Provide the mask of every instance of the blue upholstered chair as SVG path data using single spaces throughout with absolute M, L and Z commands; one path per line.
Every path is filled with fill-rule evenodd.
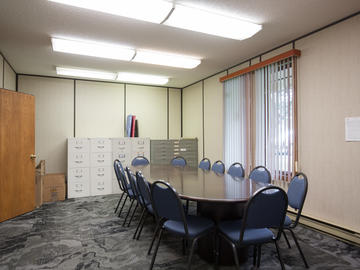
M 270 184 L 271 182 L 271 175 L 267 168 L 263 166 L 256 166 L 251 172 L 249 176 L 249 178 L 257 182 L 265 183 L 266 184 Z
M 220 174 L 224 174 L 225 170 L 225 166 L 223 162 L 219 160 L 215 162 L 212 166 L 211 170 L 215 172 Z
M 123 188 L 120 172 L 120 170 L 124 170 L 123 169 L 121 162 L 117 159 L 116 159 L 113 164 L 115 173 L 118 183 L 119 187 L 121 191 L 121 195 L 114 212 L 116 213 L 117 212 L 121 202 L 125 194 L 124 187 Z
M 200 162 L 198 167 L 201 169 L 206 170 L 210 170 L 211 168 L 211 163 L 209 159 L 207 158 L 203 158 Z
M 129 198 L 131 202 L 134 198 L 135 198 L 130 184 L 126 179 L 126 176 L 123 168 L 120 161 L 116 161 L 115 159 L 114 166 L 115 171 L 117 178 L 119 175 L 118 181 L 122 182 L 118 185 L 121 185 L 123 189 L 126 196 L 118 215 L 118 217 L 120 217 L 123 209 L 128 198 Z
M 174 157 L 171 161 L 171 165 L 176 166 L 178 166 L 183 167 L 187 165 L 187 163 L 185 159 L 186 158 L 184 158 L 180 156 L 178 156 Z
M 301 256 L 306 268 L 309 268 L 308 264 L 303 253 L 296 237 L 293 230 L 297 225 L 299 221 L 305 200 L 307 193 L 308 187 L 308 183 L 307 176 L 302 173 L 297 173 L 292 179 L 288 188 L 288 192 L 287 193 L 289 202 L 289 206 L 294 209 L 297 213 L 295 220 L 293 221 L 287 216 L 285 217 L 284 228 L 284 236 L 289 248 L 291 248 L 290 244 L 285 233 L 285 229 L 291 232 L 292 236 Z
M 139 221 L 135 232 L 133 236 L 133 239 L 135 239 L 139 240 L 144 224 L 148 215 L 154 215 L 153 206 L 152 208 L 150 189 L 149 184 L 145 179 L 141 172 L 136 172 L 136 179 L 137 187 L 140 197 L 142 198 L 141 203 L 143 210 Z
M 138 156 L 134 158 L 131 163 L 132 166 L 145 166 L 149 164 L 150 163 L 148 159 L 146 157 L 142 156 Z
M 137 209 L 139 205 L 143 205 L 142 197 L 139 194 L 136 182 L 136 178 L 135 176 L 127 166 L 125 169 L 130 185 L 133 195 L 130 206 L 128 210 L 128 212 L 123 223 L 123 227 L 124 226 L 128 217 L 131 212 L 131 209 L 134 202 L 136 202 L 136 204 L 132 214 L 128 223 L 127 227 L 129 227 Z
M 244 177 L 245 173 L 244 169 L 241 163 L 237 162 L 236 162 L 232 164 L 229 168 L 227 173 L 232 176 L 235 177 Z
M 288 202 L 287 196 L 284 190 L 278 187 L 270 186 L 258 190 L 249 200 L 246 205 L 243 219 L 239 220 L 226 221 L 219 223 L 218 228 L 219 233 L 218 235 L 227 241 L 232 247 L 236 265 L 240 270 L 237 248 L 251 245 L 254 246 L 254 257 L 253 264 L 259 267 L 260 265 L 261 253 L 261 245 L 266 243 L 273 242 L 275 244 L 282 270 L 284 266 L 278 246 L 277 242 L 281 236 L 282 228 L 285 218 Z M 219 238 L 217 238 L 216 248 L 219 252 Z M 275 234 L 268 228 L 277 228 Z M 218 262 L 218 255 L 216 258 L 216 265 Z
M 167 183 L 163 181 L 155 181 L 151 187 L 151 196 L 155 214 L 158 223 L 148 253 L 150 254 L 154 241 L 158 233 L 159 233 L 157 242 L 150 266 L 150 270 L 153 267 L 155 260 L 162 235 L 164 230 L 182 237 L 187 241 L 192 240 L 191 250 L 189 255 L 188 264 L 188 269 L 190 269 L 192 256 L 193 256 L 194 248 L 199 238 L 204 236 L 215 229 L 213 221 L 205 217 L 186 215 L 179 197 L 175 190 Z

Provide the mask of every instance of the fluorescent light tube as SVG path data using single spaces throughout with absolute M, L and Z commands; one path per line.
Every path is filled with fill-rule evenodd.
M 180 5 L 176 5 L 174 10 L 171 15 L 164 23 L 166 25 L 204 33 L 223 37 L 232 39 L 241 40 L 248 38 L 252 36 L 263 28 L 261 25 L 256 24 L 244 21 L 234 18 L 205 11 L 198 9 L 187 7 Z
M 119 72 L 117 78 L 117 80 L 126 82 L 141 83 L 148 84 L 163 85 L 167 83 L 169 79 L 166 77 L 151 75 L 143 74 L 131 73 L 123 72 Z
M 67 53 L 97 57 L 110 59 L 130 61 L 133 57 L 135 53 L 135 50 L 128 48 L 120 46 L 110 44 L 93 42 L 91 41 L 83 41 L 66 39 L 56 38 L 52 38 L 52 46 L 54 51 Z
M 167 17 L 173 6 L 173 4 L 169 2 L 157 0 L 125 0 L 127 1 L 121 0 L 48 0 L 50 1 L 82 8 L 98 11 L 115 15 L 122 16 L 144 21 L 155 23 L 160 23 Z
M 152 51 L 138 50 L 137 49 L 136 55 L 133 60 L 135 62 L 145 63 L 152 64 L 168 66 L 175 67 L 191 69 L 196 67 L 197 66 L 201 63 L 201 60 L 185 56 L 174 54 L 169 54 Z
M 70 76 L 75 77 L 81 77 L 99 79 L 110 80 L 114 80 L 116 79 L 116 75 L 115 73 L 105 72 L 93 70 L 78 69 L 70 68 L 56 67 L 56 71 L 58 75 Z

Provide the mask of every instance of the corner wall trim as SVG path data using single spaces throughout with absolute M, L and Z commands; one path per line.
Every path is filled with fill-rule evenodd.
M 73 122 L 74 120 L 74 124 L 73 129 L 74 127 L 73 133 L 74 139 L 76 136 L 76 80 L 74 80 L 74 118 Z
M 127 85 L 125 82 L 124 87 L 124 137 L 127 137 L 126 124 L 127 120 L 126 111 L 127 107 L 126 109 L 126 97 Z
M 169 88 L 167 88 L 167 138 L 169 141 L 169 122 L 170 124 L 169 117 L 169 112 L 170 114 L 169 105 Z

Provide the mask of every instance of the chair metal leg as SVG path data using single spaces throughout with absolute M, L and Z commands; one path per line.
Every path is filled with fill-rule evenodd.
M 234 256 L 236 266 L 238 270 L 240 270 L 239 258 L 238 257 L 237 250 L 235 244 L 231 243 Z
M 260 267 L 261 255 L 261 245 L 258 245 L 257 252 L 258 252 L 257 257 L 257 262 L 256 267 L 259 268 Z
M 188 263 L 188 270 L 192 269 L 191 268 L 191 263 L 195 247 L 196 244 L 199 238 L 198 236 L 197 238 L 193 239 L 193 240 L 189 256 Z
M 117 212 L 123 197 L 124 193 L 124 191 L 121 195 L 121 196 L 115 209 L 114 213 L 116 213 Z
M 126 196 L 122 206 L 118 215 L 118 217 L 120 217 L 126 202 L 128 197 L 129 197 L 126 193 Z
M 143 218 L 146 210 L 144 207 L 140 218 L 138 222 L 138 224 L 134 233 L 133 238 L 134 240 L 136 237 L 136 235 L 141 225 L 142 221 Z
M 185 210 L 186 214 L 188 214 L 189 208 L 189 200 L 186 200 L 186 205 Z
M 146 210 L 145 215 L 142 222 L 141 226 L 136 239 L 139 240 L 140 236 L 144 226 L 144 224 L 148 215 L 148 213 Z
M 217 269 L 219 262 L 219 257 L 220 241 L 220 236 L 217 234 L 215 234 L 216 243 L 215 244 L 215 266 Z
M 139 204 L 137 200 L 135 207 L 135 208 L 132 214 L 128 224 L 127 227 L 129 227 L 134 216 Z
M 256 266 L 257 250 L 257 245 L 254 245 L 253 258 L 253 266 Z
M 310 268 L 309 267 L 304 255 L 298 242 L 294 232 L 290 229 L 288 230 L 290 231 L 292 235 L 296 245 L 300 253 L 306 268 Z
M 289 248 L 290 250 L 291 248 L 291 246 L 289 242 L 286 234 L 285 231 L 283 231 L 284 237 L 286 241 Z
M 161 238 L 163 230 L 162 228 L 161 228 L 158 239 L 157 244 L 155 248 L 155 249 L 152 259 L 151 264 L 149 269 L 152 270 L 156 257 L 160 243 Z
M 277 252 L 279 260 L 281 265 L 281 269 L 284 270 L 285 270 L 285 267 L 283 262 L 282 259 L 280 252 L 280 250 L 278 246 L 276 239 L 274 242 L 276 247 Z
M 131 211 L 132 206 L 134 202 L 134 198 L 133 200 L 132 198 L 131 203 L 130 205 L 127 213 L 123 223 L 122 226 L 125 226 L 127 219 Z
M 159 230 L 162 225 L 160 221 L 157 223 L 157 224 L 156 228 L 154 232 L 152 240 L 148 250 L 148 253 L 146 254 L 150 255 L 152 248 L 154 242 L 157 234 Z

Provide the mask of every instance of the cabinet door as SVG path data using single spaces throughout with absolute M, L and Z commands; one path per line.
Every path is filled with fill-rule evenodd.
M 0 89 L 0 184 L 0 222 L 14 217 L 33 210 L 35 207 L 35 160 L 34 156 L 35 146 L 35 120 L 34 116 L 35 104 L 35 100 L 34 96 L 17 92 Z

